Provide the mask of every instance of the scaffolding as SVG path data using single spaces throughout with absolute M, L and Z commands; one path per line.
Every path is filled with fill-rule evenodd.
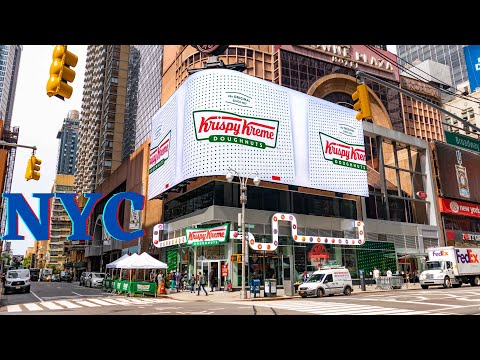
M 7 162 L 5 179 L 4 186 L 2 190 L 3 193 L 10 193 L 13 179 L 14 167 L 15 163 L 16 151 L 16 147 L 12 147 L 0 145 L 1 148 L 5 148 L 7 151 Z M 19 127 L 13 127 L 12 129 L 4 128 L 1 139 L 7 143 L 11 143 L 18 144 Z M 2 197 L 0 206 L 1 212 L 0 231 L 3 235 L 5 233 L 6 219 L 6 213 L 3 211 L 5 203 L 5 198 Z

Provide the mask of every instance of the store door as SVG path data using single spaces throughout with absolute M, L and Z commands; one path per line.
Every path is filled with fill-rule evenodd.
M 197 275 L 200 270 L 204 274 L 206 283 L 206 290 L 210 291 L 212 284 L 210 284 L 210 272 L 213 270 L 215 274 L 215 291 L 220 289 L 219 279 L 221 279 L 221 261 L 215 260 L 201 260 L 197 262 Z

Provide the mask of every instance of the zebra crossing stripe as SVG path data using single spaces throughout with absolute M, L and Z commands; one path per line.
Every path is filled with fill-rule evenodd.
M 10 312 L 22 312 L 22 310 L 20 306 L 18 305 L 8 305 L 7 307 L 7 311 Z
M 72 301 L 64 300 L 57 300 L 55 302 L 65 307 L 66 308 L 80 308 L 80 306 L 71 302 Z
M 26 304 L 22 304 L 30 311 L 37 311 L 42 310 L 44 309 L 35 303 L 28 303 Z
M 51 301 L 46 301 L 48 302 L 42 302 L 41 305 L 48 308 L 49 309 L 54 310 L 63 309 L 62 307 L 58 306 L 58 305 Z
M 89 307 L 97 307 L 101 305 L 95 304 L 86 300 L 75 300 L 77 304 L 78 304 Z
M 101 305 L 110 306 L 114 305 L 113 303 L 98 299 L 90 298 L 92 299 L 85 299 L 88 301 Z
M 126 305 L 130 303 L 124 301 L 124 299 L 116 299 L 107 298 L 103 299 L 103 300 L 111 303 L 117 305 Z

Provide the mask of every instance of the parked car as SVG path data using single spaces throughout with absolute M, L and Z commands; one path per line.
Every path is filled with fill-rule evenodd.
M 85 281 L 87 277 L 88 277 L 90 273 L 91 275 L 91 272 L 83 272 L 80 277 L 79 284 L 81 286 L 86 286 L 86 285 Z
M 303 298 L 313 295 L 313 296 L 322 297 L 326 295 L 332 296 L 338 294 L 350 295 L 353 290 L 352 280 L 348 269 L 342 266 L 332 266 L 330 267 L 323 267 L 313 273 L 305 283 L 301 284 L 298 288 L 299 295 Z
M 31 284 L 30 279 L 30 273 L 29 269 L 17 269 L 15 270 L 8 270 L 6 276 L 5 280 L 4 289 L 5 294 L 16 292 L 24 292 L 29 293 Z
M 61 282 L 62 281 L 70 282 L 72 281 L 72 277 L 71 273 L 66 271 L 62 271 L 60 275 Z
M 105 277 L 105 274 L 103 273 L 92 272 L 86 277 L 85 282 L 85 286 L 90 287 L 102 287 L 103 285 L 103 281 Z

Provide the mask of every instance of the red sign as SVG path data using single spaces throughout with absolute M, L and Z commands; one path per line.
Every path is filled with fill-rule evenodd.
M 226 263 L 224 264 L 222 264 L 222 276 L 226 276 L 224 277 L 228 276 L 228 264 Z
M 438 204 L 440 212 L 458 215 L 471 217 L 480 218 L 480 204 L 476 204 L 462 201 L 445 199 L 443 198 L 438 198 Z
M 426 199 L 427 197 L 427 196 L 426 192 L 422 191 L 419 191 L 416 193 L 417 197 L 418 197 L 422 199 Z

